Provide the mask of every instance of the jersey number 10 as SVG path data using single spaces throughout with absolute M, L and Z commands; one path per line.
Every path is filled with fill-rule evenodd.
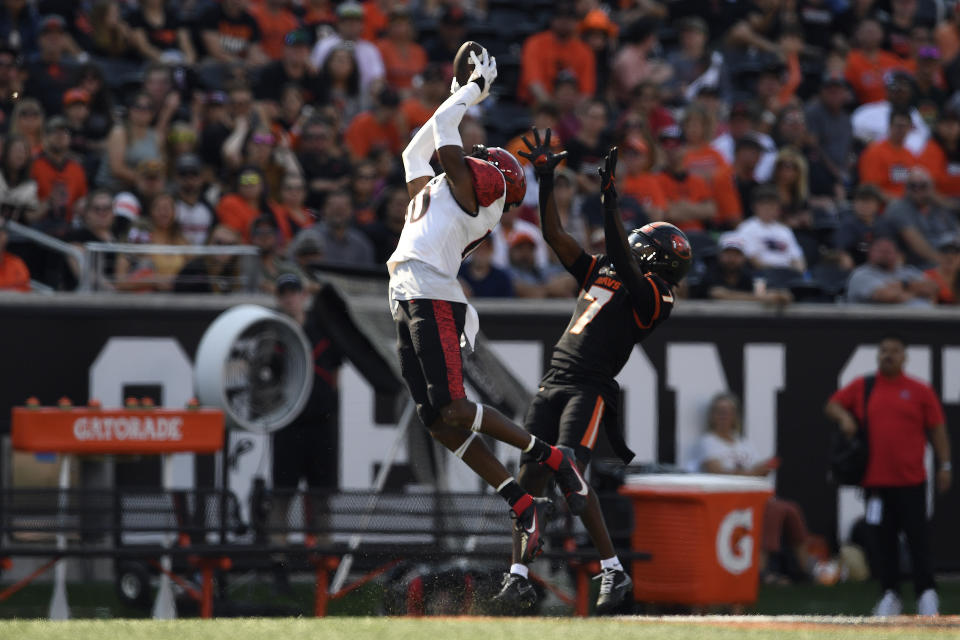
M 576 334 L 580 334 L 599 312 L 613 297 L 614 291 L 594 284 L 584 295 L 585 299 L 591 302 L 579 317 L 571 328 L 569 333 Z

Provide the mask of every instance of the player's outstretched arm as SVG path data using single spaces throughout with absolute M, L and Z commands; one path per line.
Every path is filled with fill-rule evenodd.
M 418 130 L 402 153 L 406 182 L 409 196 L 411 200 L 435 174 L 429 162 L 434 152 L 433 123 L 431 119 Z
M 434 140 L 440 162 L 455 198 L 462 208 L 469 212 L 475 212 L 477 208 L 477 200 L 472 179 L 472 175 L 467 167 L 459 131 L 459 126 L 465 113 L 469 107 L 483 100 L 489 93 L 490 88 L 497 74 L 495 61 L 485 50 L 480 58 L 474 53 L 470 53 L 474 64 L 474 71 L 466 85 L 457 90 L 438 108 L 433 117 L 434 125 Z
M 655 307 L 645 303 L 660 293 L 655 290 L 656 286 L 645 275 L 632 257 L 626 232 L 619 212 L 618 199 L 615 183 L 615 174 L 618 152 L 617 147 L 612 147 L 606 157 L 604 167 L 599 170 L 601 178 L 601 192 L 604 214 L 605 244 L 607 253 L 613 263 L 617 273 L 629 292 L 635 308 L 640 309 L 651 309 Z
M 519 151 L 519 155 L 528 159 L 533 164 L 539 183 L 539 205 L 542 231 L 545 239 L 565 267 L 570 268 L 584 251 L 575 238 L 563 229 L 553 194 L 554 178 L 554 169 L 567 155 L 566 150 L 558 154 L 553 153 L 550 146 L 551 130 L 547 129 L 542 141 L 537 127 L 533 127 L 534 142 L 532 144 L 524 135 L 522 139 L 529 151 Z

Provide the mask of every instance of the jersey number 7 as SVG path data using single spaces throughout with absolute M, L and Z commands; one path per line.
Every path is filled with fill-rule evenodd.
M 580 334 L 599 312 L 613 297 L 614 291 L 594 284 L 584 295 L 585 299 L 589 300 L 590 304 L 578 318 L 569 331 L 573 334 Z

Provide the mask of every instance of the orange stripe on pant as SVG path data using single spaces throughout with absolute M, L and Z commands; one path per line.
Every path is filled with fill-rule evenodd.
M 599 425 L 602 420 L 605 405 L 602 397 L 598 396 L 588 427 L 581 441 L 581 445 L 591 450 L 594 448 L 598 433 Z

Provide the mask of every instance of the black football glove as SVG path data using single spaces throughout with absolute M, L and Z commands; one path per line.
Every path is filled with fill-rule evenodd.
M 606 157 L 604 167 L 598 170 L 601 180 L 601 196 L 603 203 L 606 208 L 617 208 L 617 202 L 616 179 L 615 175 L 618 153 L 618 147 L 612 147 Z
M 531 162 L 538 177 L 548 175 L 552 175 L 556 166 L 565 159 L 567 155 L 566 151 L 556 154 L 553 153 L 550 146 L 551 134 L 551 129 L 546 129 L 545 137 L 542 141 L 536 127 L 532 128 L 535 144 L 531 143 L 524 135 L 521 139 L 528 148 L 529 152 L 521 150 L 517 153 Z

